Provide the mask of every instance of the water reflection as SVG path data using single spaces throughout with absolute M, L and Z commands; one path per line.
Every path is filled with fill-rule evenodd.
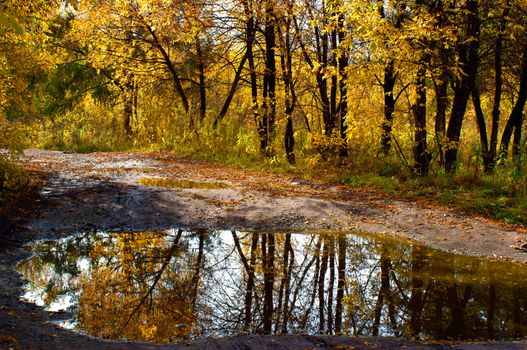
M 230 188 L 230 186 L 224 183 L 218 182 L 198 182 L 190 180 L 186 180 L 165 178 L 140 178 L 138 183 L 145 186 L 150 186 L 172 188 L 195 189 L 207 189 L 211 190 L 216 189 L 223 189 Z
M 68 309 L 76 313 L 75 327 L 92 335 L 104 338 L 170 342 L 212 335 L 224 335 L 242 332 L 257 333 L 309 333 L 400 336 L 440 339 L 501 339 L 521 337 L 527 332 L 527 270 L 519 266 L 443 253 L 403 242 L 364 235 L 334 232 L 307 234 L 250 232 L 169 230 L 134 233 L 89 233 L 57 241 L 39 242 L 31 246 L 34 256 L 17 267 L 28 281 L 24 298 L 55 310 Z

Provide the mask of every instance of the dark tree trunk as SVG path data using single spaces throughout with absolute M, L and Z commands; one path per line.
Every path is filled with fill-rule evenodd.
M 488 141 L 486 124 L 483 110 L 482 110 L 480 97 L 477 87 L 474 87 L 472 94 L 472 98 L 475 111 L 476 115 L 476 120 L 480 137 L 480 141 L 481 145 L 483 161 L 484 163 L 485 169 L 487 172 L 487 167 L 490 166 L 489 161 L 490 163 L 490 158 Z
M 265 68 L 263 94 L 263 114 L 260 122 L 258 126 L 258 130 L 260 138 L 260 152 L 264 155 L 268 157 L 272 156 L 271 144 L 274 138 L 275 134 L 276 102 L 276 62 L 275 57 L 276 39 L 275 26 L 274 3 L 269 0 L 265 4 L 265 18 L 266 20 L 264 33 L 265 41 Z
M 138 122 L 138 101 L 139 89 L 139 85 L 136 80 L 134 83 L 133 92 L 133 116 L 135 121 Z M 132 132 L 133 134 L 133 129 Z
M 182 85 L 181 80 L 172 62 L 168 53 L 163 46 L 159 40 L 155 31 L 150 25 L 146 24 L 145 23 L 145 27 L 148 31 L 152 37 L 154 45 L 159 51 L 163 58 L 164 62 L 172 76 L 176 89 L 180 97 L 183 106 L 186 113 L 189 113 L 189 105 L 187 97 Z
M 346 52 L 341 52 L 338 61 L 338 66 L 340 77 L 339 87 L 340 93 L 340 99 L 337 108 L 337 114 L 340 130 L 340 134 L 342 141 L 342 145 L 338 154 L 342 157 L 348 156 L 347 139 L 347 128 L 346 119 L 348 106 L 347 93 L 347 75 L 348 57 Z M 340 46 L 346 38 L 346 33 L 344 29 L 344 18 L 341 14 L 339 17 L 339 31 L 338 35 Z
M 480 140 L 482 151 L 483 162 L 485 173 L 493 173 L 497 159 L 497 148 L 498 132 L 500 116 L 500 111 L 503 81 L 502 76 L 502 61 L 503 45 L 505 25 L 505 17 L 508 11 L 506 7 L 500 19 L 499 30 L 496 38 L 494 50 L 494 61 L 495 85 L 493 105 L 491 115 L 492 119 L 491 126 L 490 146 L 487 134 L 487 130 L 484 113 L 481 105 L 481 101 L 478 89 L 476 85 L 473 86 L 472 94 L 472 98 L 476 114 L 476 119 L 480 136 Z
M 241 0 L 246 18 L 246 31 L 245 35 L 246 43 L 246 56 L 248 63 L 249 67 L 249 71 L 251 91 L 252 111 L 254 120 L 258 128 L 260 115 L 259 111 L 258 92 L 258 82 L 256 73 L 254 53 L 253 48 L 255 40 L 256 30 L 256 22 L 251 8 L 248 0 Z
M 515 126 L 514 133 L 513 145 L 512 150 L 513 162 L 516 169 L 518 173 L 521 172 L 522 168 L 522 152 L 521 148 L 522 130 L 523 119 L 524 117 L 523 112 L 522 115 L 518 122 Z
M 286 156 L 289 164 L 294 165 L 296 161 L 294 150 L 295 141 L 294 134 L 294 129 L 292 115 L 294 111 L 296 103 L 296 96 L 293 83 L 292 70 L 291 45 L 290 31 L 291 25 L 291 19 L 288 19 L 285 24 L 285 36 L 283 33 L 284 41 L 284 49 L 283 47 L 284 54 L 280 57 L 281 61 L 282 76 L 284 85 L 285 99 L 285 105 L 286 125 L 284 137 L 284 141 Z
M 448 78 L 447 74 L 443 73 L 440 79 L 441 79 L 435 87 L 436 103 L 435 130 L 435 135 L 438 148 L 439 157 L 441 166 L 444 166 L 444 149 L 443 149 L 446 130 L 446 115 L 448 104 Z M 447 53 L 442 53 L 445 55 Z
M 331 104 L 332 106 L 331 96 L 328 96 L 328 81 L 325 75 L 325 70 L 328 66 L 329 62 L 328 58 L 329 48 L 329 37 L 327 33 L 327 30 L 323 29 L 322 32 L 320 45 L 322 46 L 317 50 L 321 51 L 321 59 L 318 60 L 321 64 L 320 68 L 317 73 L 317 78 L 322 103 L 325 131 L 325 136 L 331 136 L 335 128 L 335 124 L 334 115 L 332 112 Z M 317 45 L 319 42 L 317 39 Z
M 503 82 L 502 73 L 502 65 L 503 43 L 505 34 L 504 32 L 506 28 L 506 16 L 507 18 L 509 8 L 507 6 L 504 10 L 501 16 L 499 26 L 499 32 L 496 38 L 494 60 L 495 82 L 495 88 L 492 112 L 491 132 L 490 145 L 488 152 L 487 157 L 484 157 L 484 168 L 486 173 L 493 173 L 497 159 L 498 131 L 499 127 L 501 102 Z
M 216 117 L 213 124 L 213 128 L 216 129 L 218 125 L 223 119 L 227 113 L 237 88 L 238 84 L 241 79 L 244 66 L 247 60 L 249 60 L 249 64 L 251 87 L 251 93 L 253 106 L 253 114 L 256 120 L 258 119 L 257 88 L 257 84 L 254 61 L 253 48 L 255 37 L 255 26 L 254 17 L 251 12 L 248 1 L 246 0 L 242 2 L 246 18 L 245 37 L 246 49 L 235 73 L 235 76 L 226 99 L 219 114 Z
M 199 84 L 200 106 L 200 121 L 204 120 L 206 116 L 207 102 L 206 93 L 205 70 L 205 59 L 199 38 L 196 38 L 196 49 L 198 61 L 199 79 Z
M 435 84 L 436 105 L 435 128 L 435 135 L 439 157 L 440 165 L 442 168 L 444 165 L 444 151 L 446 128 L 446 114 L 449 102 L 448 95 L 448 87 L 450 80 L 450 76 L 448 72 L 449 66 L 449 57 L 451 57 L 451 51 L 445 47 L 441 40 L 438 40 L 433 43 L 437 46 L 440 57 L 438 81 Z M 449 23 L 442 0 L 437 0 L 433 6 L 432 11 L 435 15 L 437 28 L 441 28 L 446 27 Z
M 134 86 L 135 86 L 134 82 L 134 78 L 133 74 L 129 74 L 125 79 L 126 79 L 124 86 L 122 90 L 124 99 L 124 109 L 123 107 L 124 118 L 123 123 L 125 132 L 128 137 L 132 136 L 132 120 L 134 112 L 134 101 L 135 93 Z
M 338 77 L 335 73 L 331 75 L 330 94 L 330 114 L 333 120 L 333 127 L 334 129 L 337 125 L 336 115 L 337 105 L 338 78 Z M 332 67 L 338 67 L 338 64 L 336 54 L 334 53 L 337 49 L 338 45 L 337 40 L 337 30 L 333 29 L 331 32 L 331 49 L 332 53 L 331 58 L 331 63 Z
M 412 108 L 414 119 L 415 134 L 414 137 L 414 170 L 417 175 L 422 176 L 427 175 L 429 170 L 429 160 L 427 148 L 427 136 L 426 117 L 427 109 L 426 105 L 427 101 L 426 94 L 426 76 L 425 78 L 426 69 L 424 63 L 418 68 L 416 86 L 416 92 L 417 98 L 415 103 Z
M 466 24 L 466 34 L 464 39 L 458 43 L 458 52 L 462 77 L 461 75 L 456 85 L 452 110 L 446 134 L 448 142 L 448 146 L 445 153 L 445 171 L 449 173 L 454 173 L 456 169 L 458 160 L 458 152 L 461 130 L 466 110 L 468 100 L 475 84 L 478 66 L 478 57 L 480 26 L 478 0 L 468 0 L 466 4 L 467 15 Z
M 125 95 L 124 112 L 124 123 L 123 121 L 125 133 L 128 137 L 132 136 L 132 129 L 131 122 L 133 114 L 133 97 L 127 95 L 126 97 Z
M 515 104 L 504 129 L 502 136 L 500 148 L 500 158 L 507 159 L 510 142 L 514 128 L 521 129 L 523 120 L 523 112 L 527 99 L 527 40 L 524 46 L 523 51 L 522 64 L 520 76 L 520 85 L 517 99 Z
M 324 136 L 331 136 L 332 132 L 336 125 L 334 118 L 331 113 L 330 100 L 328 93 L 328 89 L 327 80 L 324 73 L 328 63 L 328 42 L 327 34 L 321 35 L 319 26 L 315 26 L 315 35 L 316 57 L 317 61 L 321 64 L 316 67 L 309 52 L 307 51 L 305 43 L 301 40 L 299 42 L 304 58 L 306 62 L 314 73 L 320 100 L 320 108 L 324 125 Z M 298 33 L 302 31 L 295 19 L 295 28 Z M 321 152 L 325 151 L 322 148 Z
M 291 115 L 287 115 L 285 134 L 284 138 L 285 144 L 285 148 L 287 159 L 289 163 L 289 164 L 293 165 L 296 163 L 296 159 L 294 151 L 295 140 L 294 137 L 294 129 L 293 125 L 292 116 Z
M 213 124 L 213 129 L 216 129 L 218 125 L 223 119 L 227 113 L 237 88 L 239 82 L 241 78 L 241 74 L 248 57 L 247 50 L 242 58 L 236 71 L 235 76 L 232 83 L 228 93 L 225 101 L 220 112 L 216 117 Z
M 394 61 L 392 60 L 387 63 L 387 64 L 384 70 L 383 92 L 384 94 L 384 118 L 382 126 L 381 145 L 384 155 L 388 155 L 390 153 L 392 144 L 392 136 L 391 136 L 393 121 L 393 116 L 395 109 L 395 102 L 394 89 L 396 78 L 394 67 Z

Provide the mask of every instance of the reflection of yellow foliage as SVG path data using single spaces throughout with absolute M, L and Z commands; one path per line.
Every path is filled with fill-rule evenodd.
M 141 332 L 142 337 L 147 340 L 151 340 L 149 341 L 155 340 L 156 332 L 157 334 L 157 329 L 156 325 L 140 325 L 139 328 Z
M 197 287 L 192 279 L 191 269 L 187 267 L 182 253 L 171 255 L 171 243 L 157 233 L 154 232 L 140 235 L 124 234 L 109 242 L 101 242 L 94 246 L 90 256 L 96 263 L 89 276 L 83 276 L 80 283 L 81 294 L 79 298 L 79 328 L 87 331 L 91 334 L 105 338 L 124 338 L 157 342 L 166 342 L 186 339 L 197 331 L 195 307 Z M 174 263 L 178 266 L 177 272 L 172 269 Z M 169 264 L 163 264 L 167 259 L 171 260 Z

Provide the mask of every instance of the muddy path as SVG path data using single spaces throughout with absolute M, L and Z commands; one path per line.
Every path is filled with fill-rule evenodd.
M 17 222 L 0 232 L 10 244 L 0 248 L 0 348 L 47 349 L 151 349 L 177 348 L 212 349 L 294 349 L 299 348 L 364 349 L 368 348 L 387 349 L 401 348 L 414 349 L 527 349 L 527 341 L 479 344 L 460 343 L 444 344 L 426 344 L 383 338 L 366 338 L 303 336 L 260 337 L 250 336 L 209 340 L 205 342 L 161 347 L 147 344 L 102 341 L 58 328 L 52 321 L 65 316 L 46 312 L 36 306 L 18 301 L 22 281 L 13 268 L 14 264 L 29 255 L 21 246 L 32 240 L 64 237 L 76 233 L 95 230 L 130 231 L 174 227 L 273 231 L 288 230 L 300 231 L 322 229 L 359 230 L 411 239 L 442 250 L 477 256 L 514 260 L 524 264 L 527 254 L 510 246 L 527 237 L 521 230 L 449 210 L 423 207 L 417 204 L 391 199 L 371 192 L 314 181 L 310 182 L 285 176 L 250 172 L 209 163 L 191 161 L 166 153 L 109 153 L 77 154 L 49 151 L 26 151 L 23 161 L 28 168 L 43 179 L 39 192 L 35 194 L 30 212 L 21 216 Z M 221 188 L 175 188 L 140 185 L 153 178 L 192 181 L 196 183 L 221 183 Z

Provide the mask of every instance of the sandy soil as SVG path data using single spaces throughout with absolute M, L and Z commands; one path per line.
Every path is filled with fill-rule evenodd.
M 23 159 L 28 168 L 43 179 L 40 190 L 31 197 L 30 213 L 21 209 L 9 220 L 1 219 L 0 242 L 3 247 L 0 251 L 0 348 L 47 349 L 148 349 L 153 348 L 234 349 L 304 349 L 315 348 L 348 349 L 393 349 L 403 347 L 409 349 L 527 349 L 527 341 L 485 344 L 426 344 L 381 338 L 374 339 L 341 337 L 296 336 L 264 337 L 247 336 L 212 340 L 199 344 L 158 347 L 146 344 L 101 341 L 60 329 L 50 321 L 60 316 L 46 312 L 33 305 L 22 303 L 18 299 L 22 282 L 12 268 L 14 264 L 28 255 L 20 246 L 34 239 L 57 238 L 88 230 L 135 230 L 173 227 L 277 231 L 281 230 L 354 229 L 411 239 L 439 249 L 470 255 L 527 262 L 527 254 L 510 246 L 527 237 L 520 229 L 490 222 L 450 210 L 433 208 L 388 198 L 371 192 L 319 182 L 310 182 L 285 176 L 257 173 L 226 167 L 211 163 L 190 161 L 165 153 L 110 153 L 76 154 L 50 151 L 28 150 Z M 215 189 L 190 189 L 141 186 L 138 180 L 155 177 L 229 184 L 229 188 Z

